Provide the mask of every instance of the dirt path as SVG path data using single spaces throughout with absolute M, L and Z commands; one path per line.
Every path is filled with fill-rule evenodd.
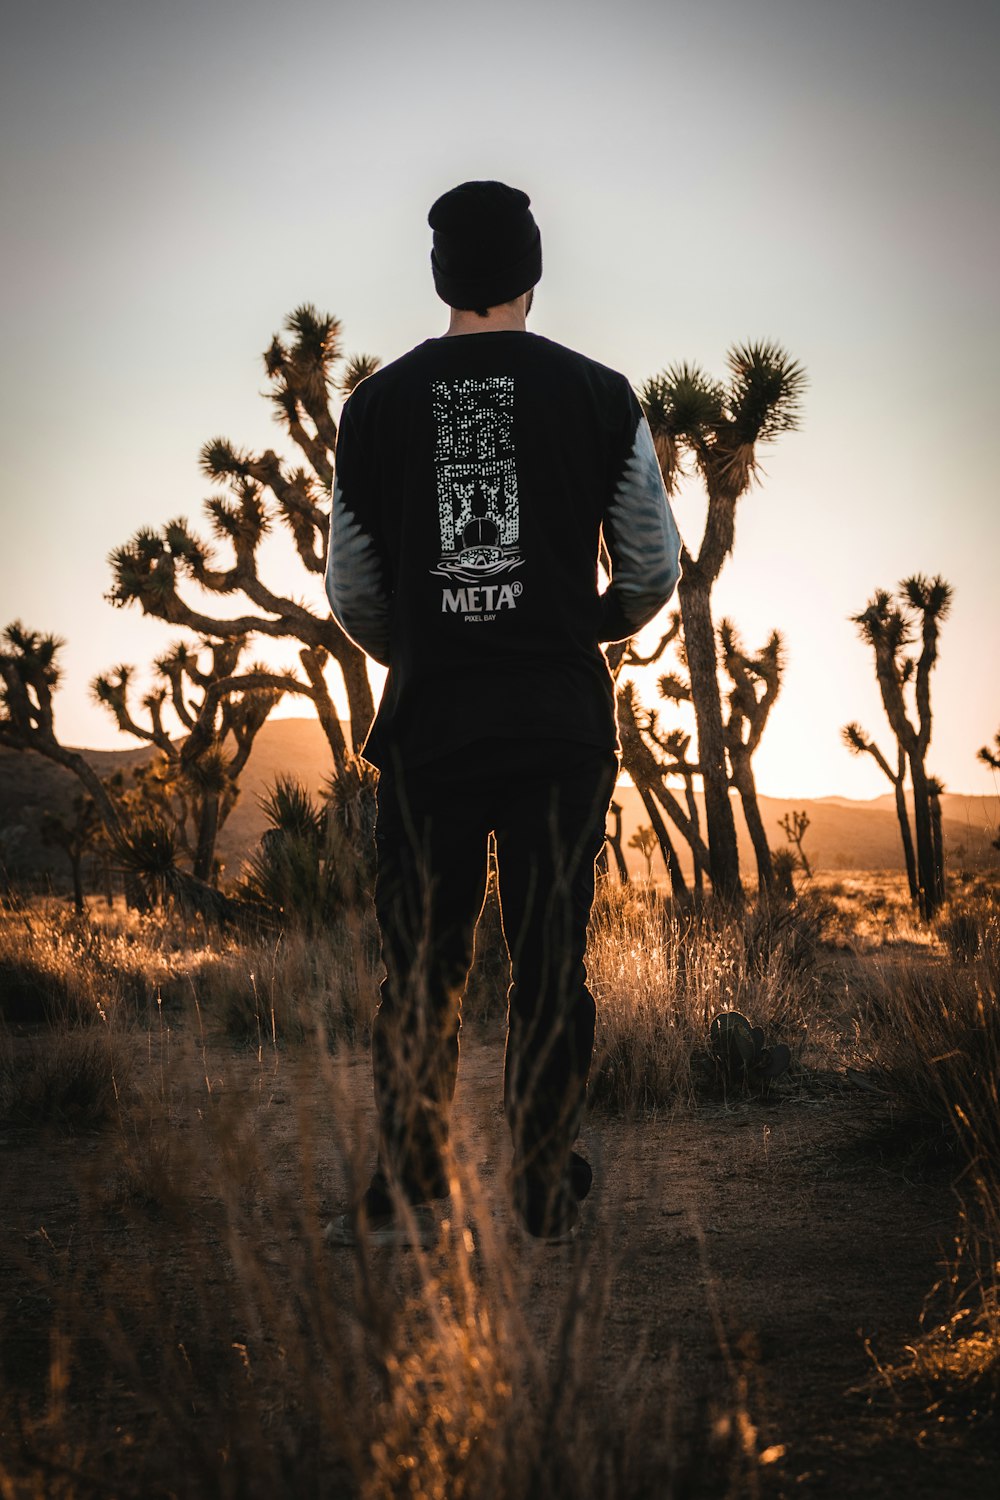
M 927 1435 L 914 1415 L 895 1411 L 889 1399 L 850 1393 L 876 1372 L 873 1359 L 894 1360 L 917 1331 L 921 1307 L 953 1248 L 956 1214 L 946 1163 L 916 1171 L 904 1152 L 893 1154 L 886 1103 L 830 1080 L 788 1090 L 774 1101 L 704 1106 L 695 1112 L 632 1122 L 592 1113 L 581 1138 L 598 1177 L 585 1211 L 585 1235 L 594 1273 L 611 1292 L 592 1356 L 614 1391 L 631 1363 L 631 1381 L 669 1402 L 677 1387 L 689 1405 L 716 1397 L 723 1406 L 735 1370 L 745 1377 L 760 1449 L 784 1449 L 760 1474 L 764 1496 L 960 1496 L 993 1500 L 1000 1491 L 1000 1468 L 985 1436 L 942 1425 Z M 34 1274 L 47 1256 L 69 1257 L 85 1282 L 89 1258 L 118 1257 L 124 1275 L 143 1258 L 143 1236 L 111 1217 L 105 1231 L 81 1224 L 81 1196 L 115 1169 L 108 1137 L 48 1138 L 9 1131 L 0 1142 L 0 1189 L 5 1212 L 0 1271 L 5 1309 L 3 1367 L 9 1385 L 37 1391 L 48 1377 L 50 1300 Z M 322 1133 L 331 1108 L 328 1082 L 304 1048 L 276 1054 L 262 1062 L 220 1047 L 205 1068 L 237 1121 L 252 1114 L 263 1170 L 292 1179 L 308 1121 L 316 1156 L 321 1214 L 335 1211 L 346 1192 L 342 1161 Z M 455 1121 L 462 1155 L 481 1183 L 488 1216 L 501 1240 L 508 1230 L 503 1187 L 508 1152 L 500 1104 L 501 1053 L 497 1041 L 470 1034 L 465 1039 Z M 530 1318 L 544 1321 L 567 1279 L 567 1252 L 517 1249 L 524 1259 Z M 338 1063 L 340 1120 L 372 1131 L 368 1062 L 361 1056 Z M 285 1259 L 282 1224 L 268 1222 L 269 1253 L 278 1279 Z M 170 1235 L 169 1215 L 151 1219 L 149 1234 Z M 730 1350 L 720 1348 L 719 1318 Z

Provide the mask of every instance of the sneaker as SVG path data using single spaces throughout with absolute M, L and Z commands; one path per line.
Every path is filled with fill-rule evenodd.
M 593 1171 L 588 1161 L 574 1149 L 570 1154 L 569 1169 L 569 1180 L 570 1188 L 577 1203 L 582 1202 L 590 1193 L 593 1182 Z
M 439 1228 L 431 1208 L 425 1203 L 411 1204 L 390 1190 L 381 1174 L 377 1172 L 364 1196 L 353 1211 L 335 1216 L 324 1228 L 324 1241 L 334 1247 L 353 1247 L 363 1243 L 376 1247 L 431 1248 L 438 1242 Z

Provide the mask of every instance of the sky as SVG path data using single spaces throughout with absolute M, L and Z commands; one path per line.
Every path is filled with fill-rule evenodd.
M 759 790 L 769 795 L 877 797 L 890 787 L 868 756 L 854 760 L 840 743 L 840 726 L 858 719 L 887 750 L 890 742 L 868 654 L 850 621 L 874 592 L 916 572 L 944 575 L 956 592 L 933 682 L 934 731 L 928 764 L 952 792 L 997 794 L 1000 783 L 975 757 L 1000 726 L 1000 516 L 994 448 L 1000 297 L 1000 99 L 995 79 L 1000 7 L 964 0 L 946 6 L 885 0 L 698 0 L 691 3 L 429 0 L 419 6 L 176 0 L 153 8 L 112 0 L 44 0 L 10 9 L 0 70 L 0 325 L 5 353 L 0 372 L 0 627 L 13 619 L 66 638 L 56 726 L 64 743 L 109 748 L 127 743 L 87 689 L 94 675 L 124 660 L 144 669 L 177 632 L 106 602 L 110 549 L 180 513 L 196 520 L 210 490 L 197 465 L 206 438 L 289 451 L 270 415 L 261 355 L 291 309 L 307 301 L 343 320 L 346 349 L 391 359 L 447 325 L 429 275 L 429 203 L 457 181 L 495 177 L 526 189 L 542 231 L 545 267 L 529 327 L 621 370 L 635 383 L 681 359 L 723 376 L 727 348 L 746 339 L 776 339 L 810 376 L 801 427 L 765 450 L 763 482 L 739 503 L 736 546 L 715 591 L 716 616 L 731 615 L 750 646 L 780 628 L 789 654 L 784 685 L 755 762 Z M 323 605 L 312 581 L 275 545 L 268 578 Z M 682 535 L 697 546 L 705 506 L 696 484 L 685 485 L 674 504 Z

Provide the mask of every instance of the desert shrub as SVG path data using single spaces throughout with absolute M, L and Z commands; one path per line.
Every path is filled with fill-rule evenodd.
M 954 960 L 964 964 L 976 959 L 984 949 L 991 946 L 995 949 L 999 940 L 1000 917 L 996 901 L 991 894 L 974 889 L 950 901 L 946 914 L 937 922 L 936 931 Z
M 279 777 L 259 802 L 269 825 L 258 846 L 245 863 L 237 893 L 246 901 L 283 925 L 317 932 L 347 910 L 369 902 L 374 878 L 374 846 L 375 788 L 374 773 L 359 758 L 351 758 L 341 773 L 328 781 L 323 800 L 318 802 L 293 777 Z
M 964 942 L 961 963 L 896 964 L 883 975 L 878 1003 L 871 1008 L 874 1056 L 884 1080 L 903 1103 L 912 1122 L 948 1135 L 962 1165 L 955 1184 L 963 1207 L 954 1261 L 931 1302 L 922 1334 L 909 1345 L 906 1358 L 880 1373 L 893 1387 L 917 1385 L 937 1413 L 950 1401 L 957 1401 L 964 1412 L 994 1410 L 1000 1397 L 1000 940 L 1000 924 L 994 910 L 976 928 L 978 940 L 974 954 Z
M 0 1044 L 0 1117 L 17 1127 L 52 1126 L 71 1131 L 96 1128 L 120 1118 L 131 1093 L 133 1072 L 130 1042 L 126 1037 L 116 1036 L 108 1026 L 76 1027 L 18 1040 L 5 1033 Z
M 779 849 L 772 855 L 772 865 L 777 891 L 782 898 L 789 900 L 794 900 L 795 896 L 794 874 L 800 867 L 800 861 L 792 850 L 784 849 Z
M 933 929 L 922 923 L 909 897 L 905 876 L 896 872 L 859 873 L 830 882 L 821 877 L 801 904 L 808 911 L 822 912 L 823 937 L 826 944 L 862 957 L 892 948 L 930 953 L 937 945 Z
M 962 965 L 901 962 L 881 967 L 870 987 L 865 1012 L 873 1059 L 899 1099 L 916 1119 L 947 1125 L 972 1159 L 1000 1161 L 1000 994 L 1000 945 L 995 924 L 976 960 Z
M 816 960 L 819 937 L 814 924 L 787 906 L 752 910 L 742 919 L 705 915 L 678 915 L 653 892 L 605 884 L 595 905 L 588 954 L 589 981 L 598 1004 L 598 1042 L 591 1086 L 591 1099 L 624 1110 L 647 1110 L 692 1098 L 692 1062 L 705 1052 L 711 1019 L 721 1011 L 738 1010 L 764 1029 L 768 1041 L 785 1040 L 799 1054 L 812 1024 L 817 988 Z
M 185 974 L 184 983 L 188 1004 L 199 1011 L 204 1022 L 239 1039 L 256 1040 L 262 1036 L 283 1042 L 295 1042 L 321 1034 L 328 1043 L 363 1041 L 378 1002 L 380 967 L 377 934 L 371 908 L 343 911 L 319 933 L 290 929 L 274 937 L 228 943 L 225 947 L 205 951 Z

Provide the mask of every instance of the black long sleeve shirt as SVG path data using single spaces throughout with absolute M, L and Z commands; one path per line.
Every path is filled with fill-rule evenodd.
M 645 419 L 624 376 L 558 344 L 527 332 L 507 331 L 430 339 L 362 382 L 344 406 L 338 438 L 326 583 L 333 614 L 350 637 L 390 672 L 363 754 L 374 764 L 419 764 L 478 740 L 569 739 L 607 749 L 617 747 L 613 684 L 599 642 L 625 639 L 653 618 L 671 597 L 679 575 L 679 538 Z M 598 558 L 602 531 L 612 565 L 611 586 L 598 592 Z

